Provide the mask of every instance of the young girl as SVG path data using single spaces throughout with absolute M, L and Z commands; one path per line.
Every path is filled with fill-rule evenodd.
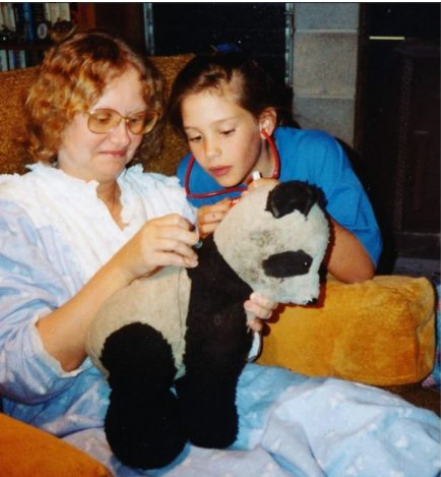
M 328 271 L 341 281 L 356 282 L 372 278 L 381 252 L 382 244 L 379 229 L 370 203 L 344 152 L 336 140 L 324 132 L 303 130 L 279 126 L 282 109 L 279 104 L 274 84 L 267 74 L 253 61 L 239 53 L 217 53 L 212 55 L 196 57 L 180 72 L 174 84 L 170 99 L 169 114 L 172 124 L 186 136 L 191 152 L 179 164 L 177 173 L 190 201 L 199 208 L 197 219 L 199 231 L 202 235 L 211 233 L 243 190 L 257 187 L 270 180 L 286 181 L 294 179 L 306 181 L 317 186 L 322 190 L 332 229 L 332 238 L 326 262 Z M 263 178 L 250 184 L 252 171 L 258 171 Z

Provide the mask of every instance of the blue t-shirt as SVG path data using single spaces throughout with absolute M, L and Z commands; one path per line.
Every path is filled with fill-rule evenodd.
M 382 248 L 382 240 L 378 225 L 370 202 L 362 185 L 354 172 L 349 160 L 339 143 L 330 135 L 322 131 L 296 129 L 280 127 L 275 130 L 274 137 L 280 160 L 280 181 L 299 180 L 307 182 L 320 188 L 324 196 L 326 209 L 330 216 L 356 236 L 368 252 L 373 262 L 377 265 Z M 223 188 L 195 162 L 189 179 L 189 188 L 192 193 L 205 193 L 211 191 L 221 190 Z M 219 196 L 199 199 L 189 198 L 190 202 L 197 207 L 216 203 L 224 197 L 233 197 L 240 196 L 240 191 Z M 182 185 L 184 185 L 185 176 L 190 158 L 189 154 L 183 158 L 178 167 L 177 174 Z

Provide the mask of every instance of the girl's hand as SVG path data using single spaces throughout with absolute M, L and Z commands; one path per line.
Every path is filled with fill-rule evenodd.
M 149 276 L 158 268 L 166 266 L 180 266 L 189 268 L 196 267 L 198 263 L 197 256 L 192 247 L 198 240 L 197 234 L 191 231 L 194 226 L 177 213 L 164 216 L 147 221 L 143 227 L 115 255 L 112 260 L 125 271 L 129 282 L 142 276 Z
M 206 205 L 198 209 L 196 223 L 201 239 L 213 232 L 229 210 L 239 199 L 224 198 L 223 200 L 213 205 Z M 243 192 L 242 195 L 245 195 L 256 188 L 265 185 L 274 183 L 275 184 L 279 182 L 274 179 L 264 179 L 259 179 L 252 182 L 248 185 L 248 190 Z
M 196 225 L 200 235 L 202 238 L 214 232 L 214 231 L 218 225 L 232 206 L 234 202 L 231 198 L 224 198 L 223 200 L 213 205 L 208 205 L 200 207 L 197 212 Z
M 248 326 L 255 331 L 260 331 L 263 326 L 262 320 L 267 320 L 272 316 L 272 312 L 277 308 L 278 304 L 270 299 L 257 293 L 252 293 L 249 300 L 244 303 L 244 307 L 247 315 L 248 321 Z

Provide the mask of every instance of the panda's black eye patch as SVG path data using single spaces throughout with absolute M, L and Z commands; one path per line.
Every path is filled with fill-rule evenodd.
M 303 275 L 308 273 L 313 260 L 310 255 L 309 255 L 302 250 L 296 251 L 288 251 L 272 255 L 266 259 L 262 263 L 265 274 L 268 276 L 279 278 L 283 278 L 292 276 Z

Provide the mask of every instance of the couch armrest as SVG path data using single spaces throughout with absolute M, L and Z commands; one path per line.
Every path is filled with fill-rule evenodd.
M 9 477 L 21 477 L 25 476 L 40 477 L 69 477 L 76 476 L 99 477 L 110 477 L 111 473 L 101 464 L 86 454 L 67 443 L 45 432 L 0 413 L 0 474 Z
M 379 276 L 361 284 L 346 284 L 330 279 L 324 286 L 320 302 L 312 306 L 287 306 L 271 321 L 259 362 L 263 364 L 284 366 L 296 372 L 312 376 L 333 376 L 373 385 L 394 385 L 411 383 L 419 381 L 429 374 L 434 365 L 435 347 L 435 290 L 428 279 L 399 276 Z

